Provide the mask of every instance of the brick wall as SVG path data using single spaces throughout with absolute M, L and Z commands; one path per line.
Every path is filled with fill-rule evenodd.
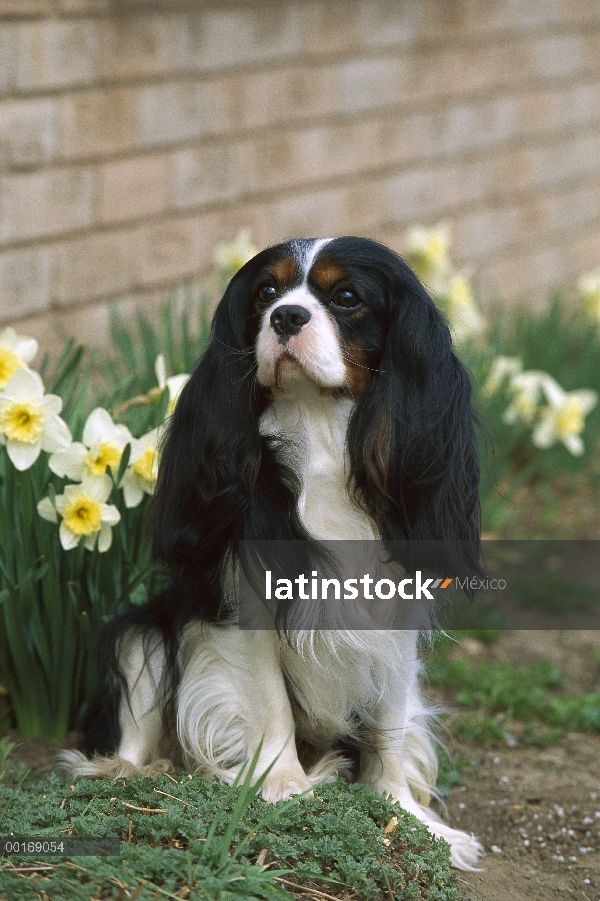
M 112 304 L 156 306 L 171 286 L 210 271 L 215 241 L 232 239 L 241 227 L 250 227 L 257 244 L 264 245 L 295 235 L 363 234 L 381 239 L 400 250 L 406 226 L 445 219 L 453 224 L 455 257 L 473 265 L 482 293 L 511 302 L 538 302 L 552 286 L 568 285 L 580 271 L 600 264 L 600 5 L 594 0 L 105 0 L 0 0 L 0 323 L 13 323 L 48 342 L 53 319 L 86 341 L 102 340 Z

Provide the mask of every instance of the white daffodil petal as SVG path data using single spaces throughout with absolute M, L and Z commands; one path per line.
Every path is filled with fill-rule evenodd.
M 59 536 L 63 549 L 66 550 L 74 549 L 79 544 L 80 537 L 68 528 L 63 521 L 60 525 L 59 530 Z
M 84 537 L 84 546 L 88 551 L 93 551 L 96 544 L 97 539 L 100 533 L 96 532 Z
M 44 432 L 41 438 L 41 446 L 43 450 L 51 453 L 66 450 L 72 442 L 72 435 L 66 423 L 58 416 L 52 416 L 47 419 L 45 425 Z
M 557 406 L 563 404 L 567 395 L 560 385 L 550 376 L 546 374 L 541 383 L 542 387 L 550 404 Z
M 109 549 L 112 543 L 112 530 L 110 526 L 103 524 L 101 528 L 100 532 L 98 536 L 98 546 L 99 552 L 103 553 Z
M 114 505 L 102 504 L 102 522 L 112 526 L 116 525 L 121 520 L 121 516 L 118 510 Z
M 65 450 L 53 453 L 49 458 L 48 463 L 50 470 L 60 477 L 67 477 L 75 481 L 81 481 L 84 476 L 87 451 L 83 444 L 79 442 L 74 442 Z
M 165 358 L 163 354 L 159 354 L 156 359 L 155 364 L 155 372 L 157 379 L 158 385 L 160 388 L 164 388 L 166 384 L 167 379 L 166 372 L 166 362 Z
M 57 415 L 61 412 L 63 405 L 63 401 L 58 395 L 46 394 L 41 401 L 41 405 L 44 411 L 45 416 L 49 417 L 52 416 Z
M 548 448 L 554 444 L 556 439 L 554 427 L 551 416 L 545 416 L 536 426 L 532 433 L 532 441 L 534 445 L 542 449 Z
M 109 476 L 104 475 L 98 476 L 89 476 L 84 479 L 80 487 L 82 493 L 86 493 L 94 500 L 102 504 L 106 502 L 112 490 L 113 484 Z
M 579 401 L 582 411 L 584 415 L 590 412 L 596 405 L 598 401 L 598 394 L 592 390 L 582 390 L 575 393 Z
M 582 439 L 576 435 L 564 435 L 561 439 L 566 448 L 573 456 L 581 456 L 584 451 L 584 445 Z
M 96 408 L 91 412 L 86 421 L 83 432 L 83 443 L 89 448 L 93 447 L 100 444 L 106 440 L 107 435 L 114 428 L 114 424 L 108 412 L 103 408 Z
M 121 487 L 123 490 L 123 496 L 125 499 L 125 506 L 130 510 L 140 505 L 144 497 L 144 493 L 137 483 L 134 475 L 130 468 L 128 468 L 121 483 Z
M 28 469 L 35 463 L 39 456 L 41 449 L 40 444 L 26 444 L 8 439 L 6 443 L 7 451 L 10 459 L 17 470 L 24 471 Z
M 44 395 L 44 387 L 42 379 L 37 372 L 27 369 L 19 369 L 13 376 L 8 383 L 5 389 L 6 396 L 16 401 L 38 401 L 42 399 Z
M 38 344 L 35 339 L 22 336 L 17 341 L 14 347 L 14 351 L 26 364 L 30 363 L 37 353 L 38 349 Z
M 46 520 L 54 523 L 58 523 L 58 516 L 56 510 L 49 497 L 45 497 L 37 505 L 37 510 L 40 516 Z

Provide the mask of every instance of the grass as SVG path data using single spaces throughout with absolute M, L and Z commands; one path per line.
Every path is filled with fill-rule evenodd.
M 114 899 L 188 898 L 192 901 L 218 901 L 228 899 L 278 899 L 291 897 L 287 889 L 305 882 L 329 894 L 349 891 L 366 900 L 383 896 L 422 901 L 460 901 L 454 875 L 449 870 L 449 849 L 445 842 L 433 839 L 422 823 L 365 787 L 338 782 L 316 788 L 314 800 L 293 800 L 270 807 L 257 798 L 258 785 L 251 787 L 248 780 L 232 788 L 191 775 L 140 777 L 114 782 L 82 780 L 72 786 L 56 773 L 42 777 L 6 763 L 0 790 L 0 830 L 3 834 L 49 836 L 70 834 L 100 837 L 117 834 L 122 840 L 120 858 L 37 859 L 43 869 L 22 870 L 32 858 L 14 858 L 0 866 L 0 899 L 59 899 L 66 901 L 87 901 L 91 898 Z M 399 819 L 394 830 L 393 816 Z
M 543 746 L 556 742 L 570 732 L 600 732 L 600 692 L 591 692 L 575 695 L 568 695 L 568 680 L 554 665 L 544 660 L 528 665 L 517 665 L 510 661 L 497 660 L 475 663 L 466 659 L 450 659 L 447 652 L 451 643 L 442 640 L 427 661 L 427 673 L 429 684 L 439 692 L 443 692 L 452 697 L 452 706 L 459 710 L 447 720 L 447 726 L 454 734 L 463 739 L 486 744 L 495 742 Z

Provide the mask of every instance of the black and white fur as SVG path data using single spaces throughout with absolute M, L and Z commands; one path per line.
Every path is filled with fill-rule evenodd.
M 394 542 L 445 539 L 437 569 L 443 575 L 462 576 L 479 573 L 478 467 L 467 374 L 453 353 L 447 325 L 411 269 L 387 247 L 369 240 L 347 237 L 327 240 L 295 240 L 261 251 L 234 276 L 214 316 L 211 344 L 181 395 L 169 425 L 151 512 L 154 553 L 173 573 L 170 587 L 146 606 L 127 612 L 105 627 L 101 649 L 103 682 L 87 713 L 84 754 L 66 751 L 62 759 L 73 775 L 111 778 L 164 771 L 170 764 L 163 756 L 180 753 L 185 767 L 232 781 L 260 746 L 259 773 L 272 765 L 261 791 L 272 803 L 308 789 L 336 772 L 342 742 L 358 748 L 357 780 L 386 793 L 451 844 L 453 865 L 473 870 L 482 849 L 474 837 L 445 825 L 428 807 L 436 776 L 436 754 L 420 689 L 417 631 L 291 631 L 241 631 L 236 624 L 235 575 L 241 539 L 351 539 L 383 542 L 393 557 Z M 298 747 L 311 750 L 312 770 L 301 763 Z

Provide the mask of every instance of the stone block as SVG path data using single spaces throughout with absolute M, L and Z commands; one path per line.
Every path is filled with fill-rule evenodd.
M 401 103 L 405 96 L 404 82 L 407 71 L 407 62 L 400 57 L 359 59 L 339 65 L 335 74 L 336 86 L 336 105 L 340 112 L 351 114 Z
M 90 226 L 94 216 L 93 204 L 95 181 L 93 170 L 75 168 L 71 169 L 44 169 L 25 175 L 6 176 L 0 183 L 0 243 L 7 244 L 70 232 Z
M 51 293 L 52 253 L 47 247 L 22 250 L 13 250 L 0 253 L 0 321 L 10 321 L 26 315 L 47 309 L 50 305 Z
M 59 305 L 76 305 L 93 299 L 121 293 L 129 289 L 132 281 L 132 259 L 135 255 L 133 244 L 133 233 L 129 230 L 118 230 L 110 232 L 94 232 L 84 236 L 63 241 L 56 247 L 56 261 L 53 277 L 52 294 L 53 302 Z
M 214 70 L 273 62 L 298 55 L 305 46 L 305 18 L 301 4 L 291 3 L 268 4 L 265 8 L 258 5 L 219 6 L 200 10 L 178 17 L 176 27 L 177 64 L 181 71 L 193 69 Z
M 204 84 L 191 81 L 180 81 L 141 87 L 136 98 L 137 139 L 142 148 L 167 146 L 198 138 L 210 131 L 210 123 L 206 88 Z
M 145 14 L 112 16 L 104 18 L 98 22 L 99 44 L 99 74 L 101 78 L 110 81 L 127 78 L 159 77 L 173 72 L 175 56 L 174 16 L 155 15 L 150 11 Z
M 14 86 L 17 56 L 16 41 L 17 33 L 17 29 L 14 25 L 0 22 L 0 96 L 10 90 Z
M 572 34 L 568 35 L 550 35 L 546 37 L 534 39 L 532 43 L 532 50 L 537 72 L 541 77 L 556 80 L 568 79 L 579 73 L 583 66 L 583 42 L 580 36 Z
M 168 209 L 171 195 L 172 161 L 169 155 L 154 154 L 143 156 L 137 155 L 127 159 L 108 162 L 101 166 L 99 173 L 99 204 L 98 213 L 100 221 L 104 224 L 120 221 L 132 220 L 163 213 Z
M 212 203 L 230 201 L 252 188 L 252 177 L 249 166 L 244 164 L 249 152 L 248 142 L 211 142 L 195 148 L 186 148 L 175 153 L 173 162 L 174 176 L 174 201 L 177 208 L 187 209 Z
M 164 219 L 160 222 L 138 227 L 134 233 L 131 258 L 135 287 L 178 281 L 198 271 L 200 255 L 199 250 L 202 240 L 202 226 L 199 217 L 189 217 Z
M 92 21 L 58 20 L 49 18 L 19 25 L 17 38 L 18 54 L 16 69 L 16 85 L 19 90 L 26 91 L 92 83 L 98 72 L 99 40 L 96 24 Z
M 139 93 L 133 88 L 91 89 L 81 93 L 68 93 L 58 98 L 59 134 L 60 134 L 59 155 L 65 159 L 96 158 L 110 154 L 130 151 L 138 146 L 135 108 Z
M 0 169 L 16 169 L 42 165 L 51 161 L 55 156 L 58 137 L 58 118 L 56 100 L 51 98 L 4 101 L 0 105 Z

